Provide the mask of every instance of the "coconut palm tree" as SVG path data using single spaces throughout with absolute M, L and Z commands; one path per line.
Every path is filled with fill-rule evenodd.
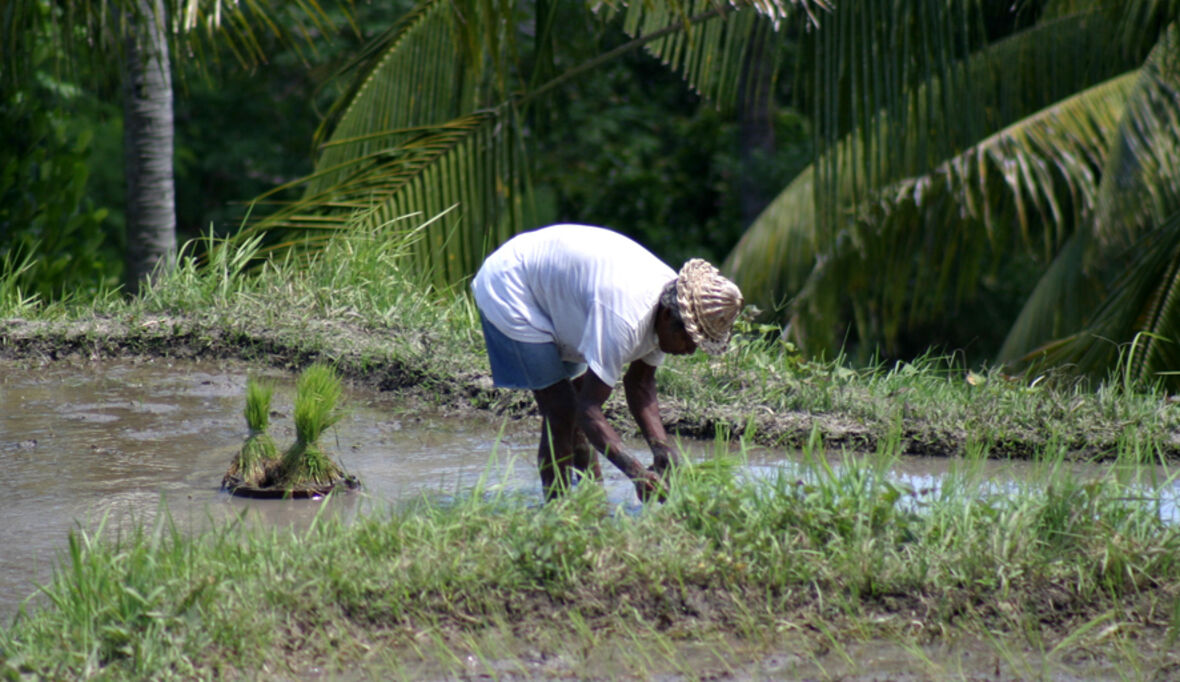
M 176 217 L 173 169 L 173 101 L 170 57 L 166 35 L 166 17 L 162 0 L 137 0 L 133 9 L 128 10 L 123 61 L 123 95 L 124 169 L 126 190 L 126 210 L 125 287 L 130 295 L 137 293 L 141 282 L 152 276 L 176 249 Z
M 9 0 L 0 16 L 0 31 L 7 43 L 0 57 L 0 84 L 14 88 L 36 76 L 33 56 L 48 27 L 67 70 L 82 65 L 100 80 L 120 80 L 123 109 L 127 225 L 125 263 L 126 290 L 134 295 L 143 280 L 166 263 L 176 248 L 175 194 L 173 176 L 172 53 L 198 60 L 220 48 L 228 48 L 244 66 L 265 61 L 260 34 L 271 33 L 285 43 L 297 42 L 297 31 L 308 37 L 304 24 L 322 31 L 330 25 L 316 0 L 291 4 L 266 0 L 241 3 L 236 0 L 103 0 L 99 2 L 51 2 L 47 0 Z M 284 15 L 296 17 L 292 22 L 275 20 Z

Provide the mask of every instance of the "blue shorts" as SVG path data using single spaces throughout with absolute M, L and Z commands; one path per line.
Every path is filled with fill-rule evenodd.
M 585 372 L 587 366 L 583 363 L 562 361 L 556 344 L 552 342 L 538 343 L 519 342 L 508 337 L 487 320 L 481 312 L 481 322 L 493 378 L 494 386 L 505 388 L 542 389 L 553 385 L 564 379 L 571 379 Z

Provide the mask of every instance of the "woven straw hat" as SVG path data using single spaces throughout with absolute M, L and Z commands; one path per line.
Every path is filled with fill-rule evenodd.
M 694 342 L 707 354 L 714 355 L 722 353 L 727 348 L 733 324 L 743 306 L 743 297 L 737 285 L 721 275 L 717 268 L 702 259 L 691 259 L 684 264 L 677 276 L 676 285 L 677 299 L 685 327 Z

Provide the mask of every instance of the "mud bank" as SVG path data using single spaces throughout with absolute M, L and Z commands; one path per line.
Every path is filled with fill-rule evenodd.
M 420 401 L 432 408 L 460 412 L 478 410 L 515 418 L 535 417 L 533 401 L 527 392 L 494 389 L 477 335 L 467 344 L 444 343 L 438 330 L 392 329 L 336 320 L 302 320 L 297 324 L 251 323 L 248 317 L 223 312 L 204 315 L 100 316 L 71 320 L 0 320 L 0 358 L 36 363 L 144 356 L 204 359 L 237 359 L 257 366 L 294 372 L 318 360 L 331 361 L 348 382 L 365 388 L 394 393 L 402 400 Z M 902 454 L 938 456 L 963 455 L 971 442 L 985 441 L 990 457 L 1027 459 L 1051 442 L 1065 445 L 1075 459 L 1093 460 L 1116 457 L 1129 429 L 1140 428 L 1117 415 L 1058 426 L 1047 422 L 1076 410 L 1076 405 L 1049 403 L 1040 412 L 993 435 L 995 425 L 937 414 L 940 409 L 909 400 L 903 388 L 897 395 L 872 396 L 853 384 L 832 389 L 842 397 L 835 404 L 786 407 L 758 401 L 756 391 L 731 390 L 721 399 L 688 401 L 672 391 L 661 391 L 661 410 L 670 433 L 705 440 L 720 432 L 744 436 L 752 443 L 774 447 L 797 447 L 817 437 L 828 448 L 860 452 L 874 451 L 884 438 L 899 438 Z M 1161 457 L 1180 458 L 1180 416 L 1172 414 L 1149 438 Z M 632 428 L 620 390 L 607 404 L 607 413 L 621 430 Z M 741 377 L 740 385 L 781 380 L 777 375 Z M 878 403 L 875 411 L 859 409 L 858 404 Z M 440 358 L 438 347 L 449 349 Z

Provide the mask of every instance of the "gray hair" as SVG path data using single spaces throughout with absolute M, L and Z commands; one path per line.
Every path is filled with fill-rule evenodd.
M 683 322 L 682 315 L 678 299 L 677 288 L 677 280 L 673 279 L 667 283 L 661 293 L 659 301 L 660 305 L 669 311 L 676 322 Z

